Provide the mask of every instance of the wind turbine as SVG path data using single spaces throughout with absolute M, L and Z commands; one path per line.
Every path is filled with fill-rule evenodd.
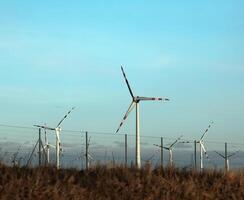
M 140 168 L 141 166 L 141 160 L 140 143 L 140 133 L 139 122 L 140 124 L 139 115 L 139 102 L 142 101 L 169 101 L 169 99 L 168 98 L 164 98 L 148 97 L 134 96 L 134 95 L 127 79 L 124 71 L 122 66 L 121 65 L 121 69 L 130 94 L 132 98 L 132 101 L 120 124 L 117 130 L 116 131 L 117 134 L 129 114 L 136 105 L 136 156 L 136 167 Z
M 94 160 L 90 153 L 89 154 L 89 149 L 91 137 L 90 136 L 88 140 L 88 134 L 86 131 L 86 147 L 84 156 L 85 156 L 86 165 L 86 169 L 88 170 L 90 166 L 90 161 L 93 160 Z
M 209 159 L 209 157 L 207 153 L 206 148 L 205 148 L 203 139 L 205 135 L 209 130 L 210 129 L 212 124 L 214 123 L 212 121 L 204 132 L 200 139 L 197 141 L 195 142 L 199 143 L 200 151 L 200 171 L 204 170 L 203 169 L 203 151 L 207 159 Z
M 225 163 L 225 171 L 228 172 L 229 170 L 229 158 L 233 156 L 237 153 L 239 152 L 239 150 L 234 152 L 235 153 L 233 153 L 229 155 L 227 153 L 227 143 L 225 143 L 225 155 L 222 154 L 216 151 L 214 152 L 216 153 L 221 157 L 224 159 Z
M 44 139 L 45 143 L 44 148 L 45 151 L 47 156 L 47 164 L 49 164 L 49 145 L 47 135 L 46 129 L 44 129 L 44 133 L 45 135 Z
M 45 133 L 44 138 L 44 142 L 45 142 L 44 146 L 44 150 L 46 154 L 47 160 L 47 164 L 49 164 L 50 160 L 50 147 L 55 148 L 55 146 L 50 144 L 48 141 L 47 132 L 45 127 L 44 129 L 44 135 Z M 46 124 L 45 125 L 46 127 Z
M 163 147 L 160 145 L 155 144 L 153 145 L 161 148 L 163 148 L 169 151 L 169 163 L 171 168 L 173 165 L 173 154 L 172 149 L 173 151 L 173 147 L 182 137 L 182 135 L 178 138 L 171 144 L 167 147 Z
M 72 109 L 68 111 L 68 112 L 61 120 L 57 125 L 55 128 L 49 127 L 45 125 L 46 126 L 38 125 L 34 125 L 35 127 L 42 128 L 42 129 L 55 131 L 56 135 L 56 166 L 58 170 L 60 166 L 60 138 L 61 128 L 60 126 L 62 123 L 67 117 L 74 109 L 74 107 L 72 107 Z M 48 148 L 49 150 L 49 147 Z

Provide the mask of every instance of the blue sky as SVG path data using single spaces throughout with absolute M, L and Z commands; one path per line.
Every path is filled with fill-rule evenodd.
M 210 0 L 201 2 L 193 1 L 93 1 L 86 2 L 78 1 L 7 1 L 1 0 L 0 12 L 0 123 L 4 124 L 31 125 L 37 123 L 47 123 L 54 127 L 66 111 L 74 105 L 76 109 L 63 125 L 65 129 L 104 131 L 114 132 L 128 107 L 131 100 L 120 70 L 120 65 L 123 65 L 135 95 L 150 96 L 165 96 L 171 99 L 169 103 L 151 102 L 141 102 L 141 134 L 157 136 L 176 137 L 181 134 L 188 138 L 198 138 L 211 121 L 216 122 L 207 138 L 234 141 L 244 141 L 244 117 L 244 48 L 244 1 Z M 135 133 L 135 116 L 132 112 L 121 132 Z

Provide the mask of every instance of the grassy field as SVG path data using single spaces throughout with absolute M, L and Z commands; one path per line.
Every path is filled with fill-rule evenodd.
M 162 199 L 187 199 L 191 200 L 204 199 L 224 199 L 244 199 L 244 172 L 234 172 L 224 173 L 217 171 L 206 171 L 202 173 L 177 169 L 168 168 L 162 169 L 153 169 L 149 166 L 145 166 L 140 170 L 133 168 L 126 168 L 122 167 L 108 168 L 103 166 L 99 166 L 86 171 L 80 171 L 72 169 L 65 169 L 57 170 L 53 167 L 44 168 L 29 168 L 7 167 L 0 163 L 0 195 L 1 199 L 8 199 L 12 200 L 25 199 L 52 199 L 56 200 L 79 199 L 112 199 L 117 200 L 124 199 L 128 200 L 133 199 L 139 199 L 153 200 Z

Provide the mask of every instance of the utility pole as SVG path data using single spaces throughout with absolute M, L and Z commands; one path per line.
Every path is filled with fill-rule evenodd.
M 161 137 L 161 148 L 160 146 L 161 152 L 161 167 L 163 167 L 163 137 Z
M 41 165 L 41 128 L 39 128 L 39 153 L 38 151 L 39 155 L 39 168 Z
M 197 149 L 197 142 L 198 141 L 194 140 L 194 168 L 196 171 L 197 167 L 197 151 L 196 153 Z
M 85 155 L 86 159 L 86 170 L 88 170 L 89 166 L 89 162 L 88 158 L 89 160 L 88 155 L 88 132 L 86 132 L 86 151 Z
M 28 160 L 26 164 L 26 167 L 29 167 L 31 163 L 33 155 L 36 149 L 36 152 L 38 147 L 38 157 L 39 161 L 38 163 L 40 167 L 41 165 L 41 151 L 45 152 L 44 153 L 45 163 L 47 162 L 47 157 L 44 146 L 43 145 L 41 138 L 41 128 L 39 128 L 39 136 L 37 141 L 34 147 Z
M 127 134 L 125 134 L 125 165 L 127 168 L 127 161 L 128 163 L 127 156 Z

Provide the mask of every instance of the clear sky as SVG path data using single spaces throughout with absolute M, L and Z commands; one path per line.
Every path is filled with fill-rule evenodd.
M 0 7 L 0 124 L 9 124 L 31 126 L 36 123 L 46 123 L 54 127 L 60 119 L 72 106 L 77 106 L 75 110 L 63 125 L 63 129 L 88 130 L 114 132 L 117 128 L 130 103 L 131 99 L 120 70 L 120 65 L 124 66 L 125 71 L 135 94 L 143 96 L 164 96 L 171 99 L 169 103 L 151 102 L 141 102 L 141 134 L 157 136 L 176 137 L 182 134 L 187 138 L 198 139 L 211 120 L 216 122 L 206 138 L 244 142 L 244 40 L 244 4 L 243 0 L 169 1 L 82 1 L 35 1 L 1 0 Z M 121 132 L 135 133 L 135 116 L 133 111 L 129 117 Z

